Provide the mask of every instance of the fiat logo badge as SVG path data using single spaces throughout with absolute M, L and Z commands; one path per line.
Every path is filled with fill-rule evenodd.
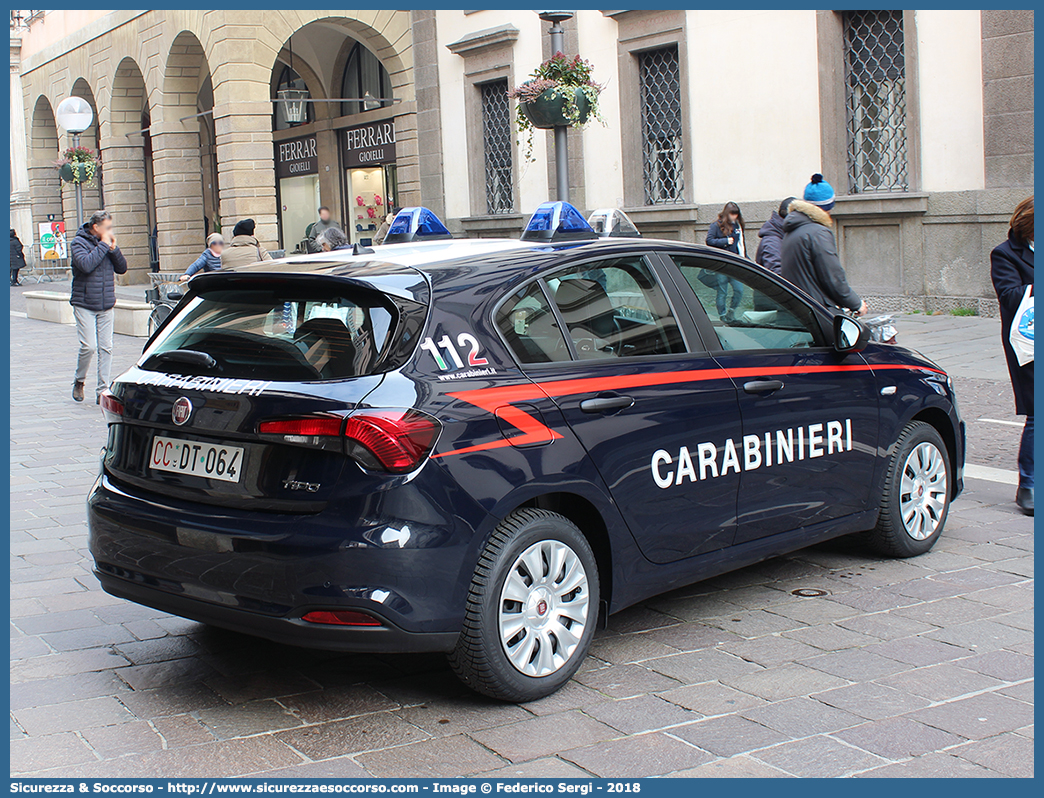
M 191 401 L 185 397 L 180 397 L 174 403 L 172 409 L 172 419 L 175 425 L 184 425 L 189 419 L 193 408 Z

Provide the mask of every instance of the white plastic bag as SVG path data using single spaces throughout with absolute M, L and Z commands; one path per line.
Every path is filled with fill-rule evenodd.
M 1009 335 L 1009 340 L 1020 367 L 1034 361 L 1034 305 L 1032 293 L 1033 285 L 1026 287 L 1023 299 L 1013 319 Z

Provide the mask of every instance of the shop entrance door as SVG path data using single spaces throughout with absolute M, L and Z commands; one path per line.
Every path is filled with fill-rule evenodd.
M 350 243 L 358 243 L 369 247 L 387 212 L 387 193 L 385 179 L 385 168 L 379 165 L 369 167 L 348 169 L 348 185 L 347 232 Z
M 279 192 L 282 247 L 287 255 L 297 252 L 307 252 L 307 246 L 305 242 L 307 228 L 318 218 L 317 209 L 321 204 L 319 178 L 318 174 L 286 178 L 279 180 Z

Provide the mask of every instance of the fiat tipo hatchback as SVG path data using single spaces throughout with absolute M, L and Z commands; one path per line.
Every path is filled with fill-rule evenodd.
M 398 224 L 400 244 L 274 261 L 193 278 L 185 298 L 103 400 L 109 424 L 101 474 L 89 498 L 90 548 L 106 591 L 176 615 L 290 644 L 357 652 L 444 651 L 465 683 L 490 696 L 519 702 L 549 694 L 569 679 L 584 659 L 598 623 L 612 613 L 656 594 L 837 536 L 859 533 L 886 555 L 905 557 L 928 552 L 943 531 L 949 503 L 961 491 L 965 433 L 948 375 L 920 355 L 897 346 L 871 343 L 861 324 L 830 312 L 772 274 L 718 250 L 642 238 L 598 239 L 568 205 L 540 209 L 522 240 L 420 240 L 439 225 Z M 715 296 L 721 279 L 742 288 L 743 304 L 727 317 L 717 314 Z

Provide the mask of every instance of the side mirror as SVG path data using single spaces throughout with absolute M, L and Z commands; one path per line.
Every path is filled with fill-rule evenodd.
M 863 351 L 870 339 L 871 334 L 869 329 L 854 319 L 843 314 L 837 314 L 833 319 L 834 347 L 836 351 L 843 353 Z

